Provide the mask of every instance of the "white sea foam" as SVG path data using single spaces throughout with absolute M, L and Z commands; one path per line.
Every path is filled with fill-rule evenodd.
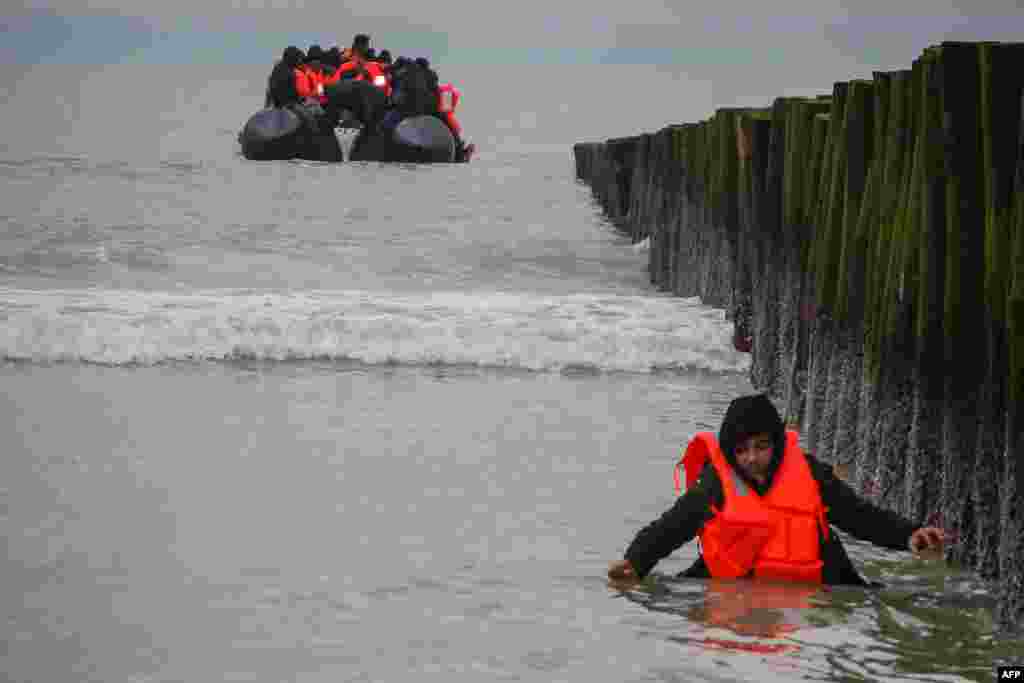
M 367 364 L 466 365 L 552 371 L 571 369 L 640 372 L 679 369 L 738 372 L 747 370 L 750 356 L 736 352 L 731 345 L 732 326 L 721 311 L 702 306 L 697 300 L 666 297 L 598 295 L 544 296 L 527 294 L 456 292 L 405 294 L 358 291 L 308 292 L 287 294 L 244 291 L 218 291 L 183 294 L 101 290 L 44 291 L 0 289 L 0 358 L 36 362 L 69 361 L 116 365 L 161 363 L 165 361 L 254 359 L 277 360 L 331 359 L 360 361 Z

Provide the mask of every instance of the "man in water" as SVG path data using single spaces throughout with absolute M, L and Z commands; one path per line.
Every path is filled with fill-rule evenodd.
M 614 584 L 629 584 L 645 577 L 656 563 L 699 534 L 702 555 L 680 576 L 698 578 L 754 578 L 811 583 L 868 585 L 854 567 L 836 533 L 830 533 L 830 523 L 859 539 L 893 550 L 940 550 L 946 538 L 941 528 L 922 527 L 860 498 L 850 486 L 836 476 L 831 466 L 801 451 L 792 432 L 788 436 L 778 412 L 765 395 L 740 396 L 729 405 L 716 440 L 710 433 L 700 434 L 689 444 L 684 461 L 687 467 L 687 490 L 669 510 L 638 533 L 626 551 L 624 559 L 610 563 L 608 576 Z

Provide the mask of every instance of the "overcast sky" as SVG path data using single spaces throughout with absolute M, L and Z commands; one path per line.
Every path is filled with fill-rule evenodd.
M 1024 0 L 868 0 L 840 2 L 836 0 L 717 0 L 705 3 L 638 0 L 616 3 L 515 0 L 500 3 L 465 0 L 384 0 L 356 3 L 333 0 L 17 0 L 2 3 L 3 38 L 0 59 L 4 63 L 114 63 L 118 62 L 264 64 L 289 44 L 347 44 L 355 32 L 371 33 L 376 47 L 412 55 L 425 54 L 440 63 L 607 63 L 727 65 L 773 61 L 783 64 L 844 56 L 872 68 L 904 68 L 928 45 L 947 40 L 1024 40 L 1024 11 L 1017 5 Z

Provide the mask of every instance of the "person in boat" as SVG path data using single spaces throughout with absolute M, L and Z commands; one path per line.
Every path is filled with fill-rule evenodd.
M 321 61 L 324 55 L 322 49 L 319 45 L 314 44 L 309 47 L 302 62 L 294 70 L 294 78 L 295 86 L 300 102 L 310 102 L 317 101 L 322 87 L 322 70 L 323 66 Z
M 325 54 L 322 48 L 319 44 L 313 44 L 307 49 L 305 63 L 314 67 L 315 68 L 321 68 L 323 65 L 323 61 Z
M 663 515 L 639 531 L 620 560 L 610 563 L 607 576 L 614 585 L 629 585 L 645 577 L 659 561 L 697 536 L 701 541 L 701 555 L 680 577 L 727 579 L 748 578 L 823 584 L 866 585 L 830 525 L 886 549 L 919 551 L 942 549 L 946 534 L 937 527 L 923 527 L 859 497 L 851 487 L 835 475 L 832 467 L 800 449 L 795 431 L 787 431 L 777 411 L 765 394 L 736 398 L 728 408 L 717 436 L 707 431 L 696 435 L 687 447 L 683 460 L 687 479 L 686 490 Z
M 354 38 L 352 46 L 347 50 L 348 57 L 338 70 L 339 80 L 347 80 L 366 81 L 381 89 L 386 96 L 390 97 L 392 90 L 391 82 L 384 68 L 375 59 L 371 58 L 372 50 L 369 45 L 369 36 L 365 34 L 358 34 Z
M 358 61 L 364 58 L 370 46 L 370 37 L 366 34 L 358 34 L 354 37 L 350 46 L 345 48 L 342 52 L 342 65 L 351 61 Z
M 270 107 L 283 107 L 298 102 L 301 98 L 296 88 L 296 70 L 305 62 L 305 55 L 300 49 L 294 46 L 288 46 L 284 51 L 281 58 L 275 65 L 268 79 L 268 85 L 265 106 Z
M 429 86 L 429 76 L 418 63 L 405 57 L 399 57 L 390 68 L 390 80 L 391 88 L 387 111 L 382 116 L 380 127 L 385 131 L 393 130 L 402 120 L 410 117 L 435 115 L 437 111 L 436 92 L 432 92 Z
M 335 45 L 324 51 L 324 56 L 322 61 L 325 65 L 335 70 L 340 67 L 342 60 L 340 47 Z
M 391 108 L 383 118 L 383 128 L 392 130 L 403 119 L 415 116 L 434 116 L 440 118 L 451 130 L 455 143 L 457 160 L 463 161 L 469 160 L 475 151 L 475 146 L 466 144 L 462 137 L 462 127 L 455 116 L 455 112 L 461 93 L 451 84 L 438 85 L 438 74 L 431 68 L 429 60 L 423 57 L 411 60 L 403 56 L 396 59 L 390 70 L 392 86 Z
M 430 115 L 436 113 L 436 91 L 431 89 L 429 75 L 419 63 L 400 58 L 395 64 L 391 72 L 392 84 L 392 95 L 391 102 L 396 112 L 403 118 L 424 115 Z
M 428 59 L 421 57 L 414 61 L 427 75 L 427 86 L 436 101 L 436 106 L 431 113 L 441 119 L 450 129 L 454 137 L 459 160 L 468 159 L 473 153 L 475 146 L 471 144 L 467 145 L 462 138 L 462 126 L 456 117 L 455 112 L 462 93 L 450 83 L 440 83 L 437 72 L 432 68 Z
M 367 34 L 360 33 L 355 35 L 352 42 L 351 47 L 353 53 L 358 54 L 365 58 L 371 47 L 371 37 Z
M 427 87 L 433 95 L 436 103 L 440 82 L 437 72 L 432 68 L 429 60 L 424 57 L 419 57 L 415 59 L 415 64 L 421 68 L 426 75 L 427 83 Z

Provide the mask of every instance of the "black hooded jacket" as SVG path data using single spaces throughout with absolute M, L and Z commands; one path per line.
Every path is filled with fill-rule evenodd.
M 729 406 L 718 437 L 720 446 L 729 464 L 744 481 L 761 495 L 766 492 L 782 458 L 785 444 L 785 427 L 775 408 L 765 395 L 739 397 Z M 662 559 L 697 536 L 704 524 L 712 518 L 711 504 L 719 508 L 724 505 L 723 488 L 716 470 L 709 462 L 703 469 L 695 485 L 678 498 L 672 507 L 638 533 L 624 554 L 638 576 L 643 577 Z M 882 509 L 859 497 L 853 489 L 835 475 L 831 466 L 806 454 L 812 475 L 817 482 L 830 524 L 855 537 L 889 549 L 906 550 L 909 537 L 919 526 L 892 512 Z M 771 433 L 774 442 L 772 463 L 768 483 L 762 486 L 746 476 L 735 460 L 736 443 L 756 433 Z M 854 567 L 837 535 L 830 529 L 828 540 L 822 542 L 823 583 L 862 585 L 867 584 Z M 700 558 L 680 576 L 699 578 L 710 578 L 704 559 Z
M 437 91 L 436 76 L 429 68 L 423 67 L 421 63 L 404 61 L 400 64 L 396 63 L 395 67 L 392 71 L 392 106 L 405 117 L 437 114 Z
M 268 85 L 266 102 L 267 106 L 282 107 L 299 101 L 300 98 L 295 86 L 294 69 L 303 62 L 304 56 L 300 49 L 290 45 L 284 52 L 281 59 L 274 67 L 268 81 Z

